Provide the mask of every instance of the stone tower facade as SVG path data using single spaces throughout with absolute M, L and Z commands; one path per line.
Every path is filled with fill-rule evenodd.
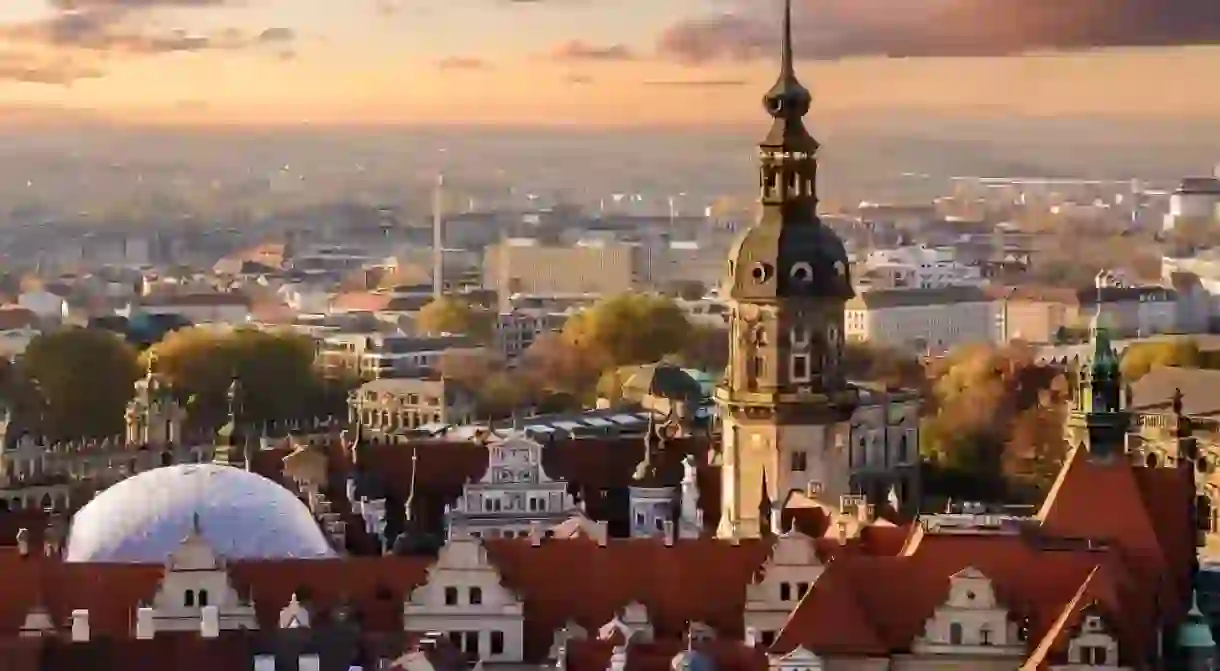
M 785 3 L 781 71 L 776 83 L 763 98 L 764 107 L 773 120 L 770 131 L 759 146 L 761 219 L 739 237 L 730 253 L 722 289 L 730 304 L 730 364 L 715 396 L 722 416 L 722 512 L 718 536 L 751 537 L 777 530 L 778 506 L 791 489 L 806 489 L 813 483 L 832 501 L 849 492 L 848 421 L 857 403 L 857 393 L 845 380 L 841 367 L 845 302 L 853 296 L 847 253 L 840 238 L 816 216 L 817 144 L 803 124 L 812 98 L 795 76 L 792 50 L 790 1 Z
M 1070 446 L 1083 446 L 1094 458 L 1125 458 L 1127 433 L 1131 417 L 1123 403 L 1124 389 L 1118 356 L 1105 329 L 1095 316 L 1090 329 L 1092 352 L 1088 361 L 1074 363 L 1072 367 L 1074 381 L 1073 404 L 1067 420 L 1065 436 Z

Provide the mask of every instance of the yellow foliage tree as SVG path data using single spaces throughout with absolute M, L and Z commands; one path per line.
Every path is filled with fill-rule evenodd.
M 621 294 L 603 300 L 568 320 L 563 331 L 563 340 L 594 355 L 604 356 L 607 365 L 613 367 L 656 362 L 666 355 L 681 352 L 689 343 L 694 329 L 682 309 L 671 299 L 653 294 Z
M 1199 347 L 1193 339 L 1176 339 L 1163 341 L 1134 343 L 1125 349 L 1121 358 L 1120 367 L 1125 381 L 1134 382 L 1156 368 L 1169 366 L 1184 367 L 1201 367 L 1201 357 Z
M 444 333 L 469 335 L 477 341 L 485 343 L 491 340 L 493 333 L 495 316 L 491 311 L 480 308 L 460 299 L 446 296 L 431 302 L 420 309 L 416 317 L 416 326 L 420 332 L 436 335 Z
M 17 371 L 24 393 L 20 403 L 28 421 L 38 430 L 54 438 L 69 438 L 112 436 L 122 433 L 126 405 L 133 395 L 133 384 L 140 373 L 136 351 L 120 337 L 108 331 L 90 329 L 73 328 L 36 336 L 30 343 L 19 362 Z
M 192 421 L 204 426 L 222 424 L 227 414 L 227 391 L 235 375 L 240 380 L 244 394 L 243 414 L 246 422 L 257 424 L 306 417 L 309 413 L 310 405 L 321 392 L 319 379 L 313 367 L 314 347 L 310 338 L 291 332 L 270 332 L 248 329 L 225 332 L 199 328 L 174 331 L 148 351 L 145 357 L 155 357 L 156 370 L 165 376 L 182 399 L 187 402 Z

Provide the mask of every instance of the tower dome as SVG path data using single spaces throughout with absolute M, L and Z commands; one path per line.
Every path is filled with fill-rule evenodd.
M 229 559 L 329 558 L 336 555 L 307 507 L 286 488 L 260 475 L 235 468 L 211 464 L 186 464 L 149 470 L 110 487 L 75 514 L 69 535 L 66 562 L 161 563 L 196 527 L 215 552 Z

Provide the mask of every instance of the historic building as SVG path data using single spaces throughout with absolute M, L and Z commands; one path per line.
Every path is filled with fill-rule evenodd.
M 489 436 L 486 440 L 489 461 L 486 471 L 478 481 L 467 484 L 446 517 L 450 536 L 468 536 L 491 538 L 508 537 L 523 537 L 547 531 L 567 521 L 580 512 L 564 481 L 551 479 L 542 464 L 542 445 L 521 432 L 514 432 L 504 437 Z

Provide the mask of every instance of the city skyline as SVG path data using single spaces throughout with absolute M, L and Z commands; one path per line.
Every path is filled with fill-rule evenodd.
M 616 3 L 477 0 L 448 7 L 428 7 L 406 0 L 353 0 L 342 8 L 316 0 L 16 0 L 0 10 L 0 108 L 83 109 L 137 121 L 255 123 L 453 123 L 590 125 L 733 124 L 758 120 L 757 96 L 773 79 L 778 47 L 773 15 L 779 0 L 738 7 L 742 0 L 622 0 Z M 836 10 L 824 0 L 800 0 L 796 9 L 801 73 L 815 93 L 815 115 L 896 110 L 1013 115 L 1203 116 L 1220 113 L 1220 92 L 1207 84 L 1220 51 L 1209 31 L 1220 28 L 1209 14 L 1195 20 L 1205 29 L 1184 33 L 1181 25 L 1159 26 L 1147 36 L 1113 19 L 1093 50 L 1061 22 L 1050 33 L 1034 25 L 1021 32 L 975 23 L 956 26 L 954 16 L 936 16 L 936 31 L 920 28 L 923 14 L 876 21 L 883 12 L 875 0 L 858 3 L 862 10 Z M 921 57 L 884 58 L 876 52 Z

